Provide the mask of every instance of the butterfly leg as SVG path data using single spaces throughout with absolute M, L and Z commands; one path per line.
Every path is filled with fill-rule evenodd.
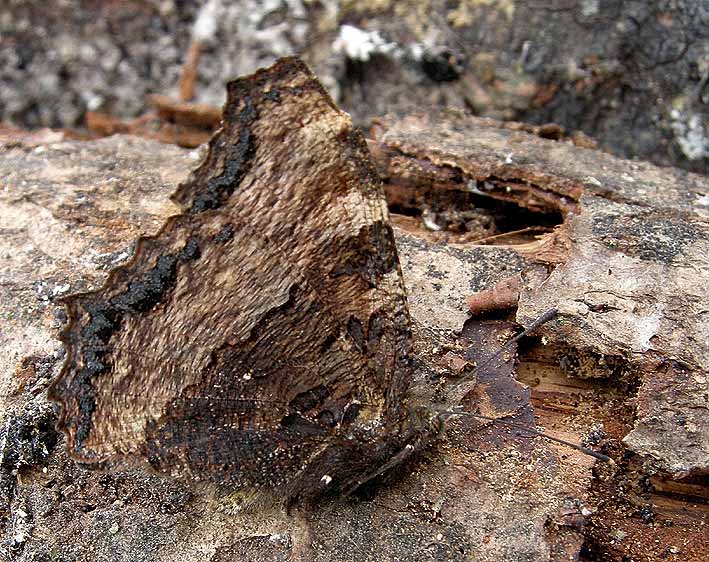
M 358 488 L 387 471 L 393 467 L 401 463 L 408 458 L 415 452 L 416 448 L 413 444 L 408 444 L 385 463 L 372 472 L 357 480 L 341 492 L 344 497 L 346 497 L 350 495 Z

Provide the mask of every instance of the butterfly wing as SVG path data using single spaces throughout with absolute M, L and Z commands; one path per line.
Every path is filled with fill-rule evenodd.
M 67 361 L 50 394 L 63 405 L 61 420 L 73 457 L 87 462 L 135 453 L 146 455 L 159 469 L 217 481 L 277 487 L 307 470 L 308 464 L 334 442 L 348 442 L 346 435 L 376 435 L 402 418 L 402 400 L 408 388 L 409 321 L 401 275 L 382 190 L 361 134 L 353 129 L 349 116 L 338 109 L 305 64 L 290 57 L 252 75 L 230 83 L 222 128 L 211 140 L 207 158 L 172 197 L 184 211 L 169 219 L 157 236 L 139 240 L 132 262 L 113 271 L 102 289 L 66 298 L 69 322 L 62 336 L 67 348 Z

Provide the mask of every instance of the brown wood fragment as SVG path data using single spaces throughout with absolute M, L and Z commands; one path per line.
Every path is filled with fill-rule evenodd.
M 208 141 L 213 131 L 219 124 L 219 109 L 203 104 L 177 103 L 164 96 L 149 96 L 149 100 L 157 110 L 149 112 L 130 121 L 124 122 L 110 115 L 99 112 L 87 112 L 85 118 L 87 127 L 94 137 L 101 137 L 116 134 L 130 134 L 189 148 L 194 148 Z
M 566 225 L 563 224 L 552 232 L 537 237 L 535 241 L 526 243 L 516 244 L 513 248 L 522 255 L 536 262 L 554 266 L 564 263 L 568 258 L 571 251 L 571 242 L 569 239 Z
M 133 132 L 132 126 L 106 113 L 91 111 L 87 111 L 85 115 L 85 123 L 87 128 L 96 136 L 110 136 L 116 134 Z
M 558 90 L 559 85 L 557 83 L 553 83 L 540 86 L 531 104 L 536 107 L 542 107 L 546 105 L 552 101 Z
M 491 312 L 513 308 L 517 307 L 520 292 L 521 282 L 521 274 L 515 274 L 487 289 L 466 297 L 466 303 L 472 316 L 481 316 Z
M 455 375 L 459 375 L 470 365 L 469 362 L 458 354 L 450 351 L 443 356 L 442 361 Z
M 158 116 L 163 120 L 167 122 L 190 127 L 196 127 L 213 131 L 219 124 L 222 117 L 222 112 L 220 108 L 208 104 L 181 102 L 176 102 L 167 96 L 154 94 L 147 97 L 149 103 L 156 111 Z
M 183 102 L 188 102 L 192 100 L 195 94 L 195 84 L 197 76 L 199 60 L 201 56 L 202 46 L 201 41 L 197 40 L 193 40 L 189 47 L 183 64 L 178 82 L 179 99 Z

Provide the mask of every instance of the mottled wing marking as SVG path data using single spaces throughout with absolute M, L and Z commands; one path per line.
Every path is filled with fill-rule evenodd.
M 69 323 L 62 336 L 68 351 L 64 369 L 50 392 L 63 406 L 62 421 L 73 457 L 91 462 L 140 451 L 159 469 L 224 482 L 277 487 L 300 475 L 311 462 L 334 462 L 346 456 L 338 447 L 353 448 L 379 437 L 384 428 L 392 433 L 405 415 L 401 402 L 408 387 L 409 321 L 398 261 L 382 191 L 363 139 L 302 62 L 286 58 L 271 67 L 229 84 L 223 126 L 211 141 L 206 159 L 173 196 L 184 212 L 170 218 L 157 236 L 139 240 L 133 261 L 112 272 L 102 289 L 66 298 Z

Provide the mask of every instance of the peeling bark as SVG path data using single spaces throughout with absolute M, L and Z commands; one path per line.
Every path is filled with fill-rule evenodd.
M 547 206 L 556 207 L 564 221 L 554 232 L 515 247 L 533 261 L 535 246 L 565 248 L 554 260 L 539 260 L 556 266 L 547 274 L 524 275 L 517 320 L 526 325 L 552 306 L 559 308 L 559 318 L 541 328 L 550 347 L 573 348 L 574 375 L 601 376 L 607 385 L 635 385 L 633 426 L 618 435 L 644 462 L 629 471 L 637 481 L 660 472 L 659 482 L 700 482 L 701 496 L 706 494 L 706 476 L 709 472 L 709 327 L 707 278 L 709 274 L 709 185 L 703 177 L 641 163 L 620 160 L 607 154 L 500 128 L 488 121 L 449 112 L 444 115 L 384 119 L 379 123 L 377 139 L 370 144 L 381 174 L 400 189 L 457 190 L 504 201 L 516 201 L 520 206 L 542 211 Z M 701 537 L 700 528 L 692 515 L 686 525 Z M 543 388 L 536 374 L 527 380 Z M 559 362 L 568 372 L 569 358 Z M 658 497 L 651 492 L 648 504 Z

